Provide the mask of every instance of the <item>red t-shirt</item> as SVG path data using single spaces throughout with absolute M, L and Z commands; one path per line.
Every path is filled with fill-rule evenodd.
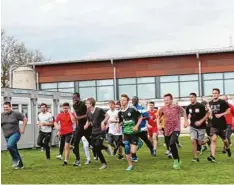
M 234 115 L 234 106 L 229 103 L 228 103 L 230 110 L 230 114 L 225 115 L 226 121 L 226 122 L 228 125 L 232 125 L 232 124 L 234 117 L 233 119 Z
M 73 132 L 73 124 L 71 118 L 70 113 L 59 113 L 56 118 L 55 122 L 60 123 L 60 135 L 65 135 Z M 73 112 L 72 114 L 74 116 L 75 116 Z
M 163 106 L 160 110 L 160 111 L 164 116 L 165 124 L 164 126 L 165 136 L 169 136 L 175 131 L 180 131 L 180 121 L 181 115 L 184 111 L 184 109 L 178 105 L 174 104 L 173 104 L 169 106 Z
M 153 127 L 157 127 L 157 125 L 155 121 L 156 120 L 156 116 L 157 110 L 152 110 L 154 111 L 148 111 L 149 116 L 148 123 L 149 125 Z

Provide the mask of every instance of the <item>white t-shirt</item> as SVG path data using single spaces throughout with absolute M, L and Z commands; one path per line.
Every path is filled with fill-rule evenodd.
M 116 110 L 112 111 L 113 110 L 108 110 L 107 113 L 110 117 L 108 121 L 109 125 L 109 134 L 118 135 L 122 135 L 122 130 L 121 128 L 119 133 L 117 133 L 117 129 L 116 128 L 118 123 L 113 123 L 110 121 L 117 121 L 118 119 L 118 112 L 120 111 Z
M 43 113 L 41 112 L 38 116 L 38 120 L 43 123 L 48 123 L 52 121 L 53 121 L 53 119 L 52 115 L 48 112 Z M 52 126 L 41 126 L 40 129 L 42 132 L 46 132 L 47 133 L 52 132 Z

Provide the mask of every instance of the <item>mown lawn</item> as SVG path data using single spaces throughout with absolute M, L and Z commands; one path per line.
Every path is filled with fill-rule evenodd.
M 180 140 L 183 147 L 180 151 L 180 155 L 182 160 L 182 169 L 177 171 L 172 168 L 172 160 L 167 158 L 164 153 L 166 148 L 161 144 L 158 150 L 158 156 L 154 158 L 149 155 L 149 152 L 145 145 L 138 153 L 139 160 L 135 165 L 134 171 L 126 172 L 125 169 L 127 166 L 126 160 L 117 161 L 116 157 L 109 156 L 107 157 L 109 168 L 105 170 L 101 171 L 98 168 L 102 165 L 98 162 L 93 162 L 87 166 L 83 165 L 77 168 L 73 167 L 72 164 L 74 161 L 74 155 L 71 154 L 70 165 L 66 167 L 61 166 L 62 162 L 56 159 L 55 158 L 57 151 L 56 147 L 52 149 L 52 159 L 49 161 L 45 160 L 44 155 L 39 149 L 35 150 L 20 150 L 26 168 L 22 170 L 13 170 L 11 167 L 11 159 L 8 152 L 2 152 L 1 166 L 2 168 L 2 183 L 5 184 L 72 184 L 141 184 L 181 184 L 185 183 L 192 184 L 215 184 L 213 183 L 221 184 L 234 184 L 234 157 L 228 158 L 226 154 L 222 154 L 222 145 L 219 140 L 218 150 L 216 158 L 218 162 L 214 164 L 207 161 L 207 156 L 209 156 L 209 150 L 200 156 L 200 163 L 192 163 L 191 145 L 188 137 L 181 137 Z M 82 163 L 85 161 L 83 150 L 81 147 Z

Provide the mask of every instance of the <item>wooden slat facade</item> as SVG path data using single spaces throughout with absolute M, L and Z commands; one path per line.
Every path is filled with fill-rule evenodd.
M 190 55 L 186 56 L 181 56 L 159 57 L 149 58 L 133 59 L 114 61 L 116 69 L 117 78 L 140 77 L 155 76 L 169 75 L 186 74 L 191 74 L 198 73 L 198 63 L 196 55 Z M 64 81 L 75 81 L 101 79 L 109 79 L 113 78 L 113 67 L 109 61 L 99 61 L 97 62 L 88 62 L 82 63 L 64 64 L 48 65 L 36 66 L 36 70 L 39 74 L 39 83 L 53 82 Z M 200 59 L 202 64 L 202 73 L 223 72 L 228 72 L 234 71 L 234 52 L 228 53 L 206 54 L 200 55 Z

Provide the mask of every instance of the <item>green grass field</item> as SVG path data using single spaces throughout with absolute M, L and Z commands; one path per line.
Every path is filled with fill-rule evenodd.
M 219 138 L 219 143 L 217 149 L 217 154 L 216 158 L 218 162 L 214 164 L 207 161 L 206 157 L 210 155 L 207 150 L 204 154 L 200 155 L 200 163 L 192 163 L 191 145 L 188 137 L 181 137 L 180 140 L 183 147 L 180 151 L 180 156 L 182 160 L 182 168 L 179 170 L 172 169 L 172 160 L 167 158 L 164 153 L 166 148 L 160 145 L 158 151 L 158 156 L 154 158 L 150 156 L 149 152 L 145 145 L 138 153 L 139 161 L 135 165 L 134 171 L 126 172 L 125 169 L 127 166 L 126 160 L 117 161 L 116 157 L 108 156 L 106 157 L 109 165 L 108 169 L 101 171 L 97 168 L 101 166 L 100 162 L 93 162 L 87 166 L 83 165 L 77 168 L 72 166 L 74 159 L 74 155 L 71 153 L 70 165 L 66 167 L 62 167 L 62 161 L 57 160 L 55 157 L 58 150 L 53 147 L 52 158 L 50 161 L 45 160 L 44 154 L 39 149 L 35 150 L 21 150 L 20 153 L 23 158 L 25 168 L 22 170 L 13 170 L 11 167 L 11 159 L 8 152 L 2 152 L 1 166 L 2 168 L 2 184 L 43 184 L 47 183 L 52 184 L 119 184 L 170 184 L 172 183 L 177 184 L 189 183 L 187 184 L 199 184 L 203 183 L 208 184 L 214 183 L 223 184 L 234 184 L 234 157 L 228 158 L 226 154 L 222 154 L 222 145 Z M 85 163 L 83 148 L 81 148 L 81 155 L 82 163 Z

